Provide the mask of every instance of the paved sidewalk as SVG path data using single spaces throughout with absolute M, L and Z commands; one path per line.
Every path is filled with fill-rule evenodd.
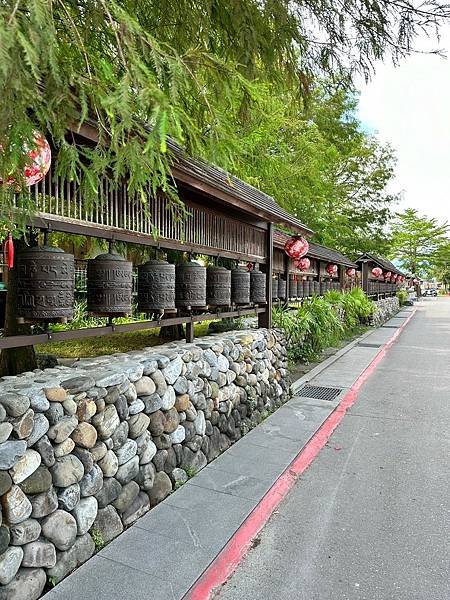
M 280 476 L 338 404 L 342 397 L 379 352 L 380 346 L 394 335 L 396 329 L 405 322 L 411 311 L 407 309 L 380 329 L 372 333 L 308 382 L 308 384 L 341 387 L 342 391 L 334 402 L 296 396 L 205 468 L 181 488 L 175 492 L 46 595 L 45 600 L 74 600 L 92 598 L 99 600 L 140 600 L 146 598 L 153 600 L 181 599 L 214 559 Z

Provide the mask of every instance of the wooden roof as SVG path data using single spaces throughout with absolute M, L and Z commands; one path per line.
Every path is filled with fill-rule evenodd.
M 309 250 L 306 256 L 310 258 L 317 259 L 346 266 L 347 267 L 357 268 L 359 266 L 347 257 L 338 251 L 322 245 L 309 241 Z M 290 236 L 282 231 L 276 230 L 274 233 L 274 245 L 282 248 L 287 240 Z
M 172 168 L 172 174 L 177 184 L 183 184 L 200 193 L 259 218 L 264 221 L 287 227 L 295 232 L 308 236 L 312 235 L 314 232 L 303 224 L 295 217 L 279 206 L 274 198 L 216 166 L 204 160 L 188 156 L 184 149 L 169 139 L 168 146 L 174 157 L 174 162 Z M 98 138 L 95 120 L 88 120 L 82 125 L 78 132 L 82 136 L 96 142 Z
M 384 270 L 404 276 L 406 274 L 398 269 L 392 262 L 385 258 L 377 256 L 371 253 L 364 253 L 355 261 L 358 263 L 366 262 L 370 261 L 373 262 Z

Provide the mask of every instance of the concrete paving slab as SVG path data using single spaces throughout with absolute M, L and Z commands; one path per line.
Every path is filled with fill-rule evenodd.
M 201 471 L 198 475 L 187 482 L 186 486 L 192 485 L 245 499 L 259 501 L 265 494 L 271 486 L 270 480 L 264 479 L 258 479 L 254 477 L 245 475 L 239 475 L 207 467 Z
M 346 354 L 338 361 L 309 382 L 313 385 L 320 385 L 342 387 L 351 387 L 358 377 L 367 367 L 379 351 L 379 348 L 364 347 L 356 346 Z
M 122 571 L 123 567 L 131 568 L 170 583 L 173 593 L 178 597 L 189 589 L 191 584 L 208 565 L 211 559 L 210 553 L 197 546 L 192 538 L 187 534 L 181 539 L 170 538 L 143 529 L 139 527 L 131 527 L 117 539 L 103 549 L 98 556 L 102 558 L 114 561 L 116 570 Z M 108 598 L 102 591 L 101 598 Z M 148 593 L 142 597 L 148 597 Z M 157 597 L 163 597 L 160 593 Z
M 74 573 L 65 579 L 54 589 L 45 595 L 45 600 L 88 600 L 92 599 L 123 600 L 141 600 L 145 597 L 149 600 L 167 600 L 174 597 L 174 590 L 172 584 L 168 581 L 145 572 L 101 557 L 96 555 L 83 565 Z
M 364 343 L 378 344 L 381 345 L 387 342 L 392 336 L 394 332 L 388 329 L 379 328 L 372 333 L 364 339 Z
M 403 325 L 405 321 L 405 319 L 397 316 L 390 319 L 384 323 L 383 327 L 399 327 Z
M 163 536 L 179 542 L 192 544 L 195 549 L 207 554 L 211 558 L 225 545 L 235 531 L 256 505 L 259 499 L 250 499 L 219 491 L 207 486 L 207 475 L 201 479 L 205 486 L 186 484 L 168 499 L 148 513 L 137 522 L 135 527 L 143 529 L 151 535 Z M 270 482 L 265 482 L 260 490 L 267 490 L 270 486 Z M 224 483 L 224 474 L 218 473 L 217 481 L 221 478 Z M 230 480 L 237 475 L 227 473 L 226 475 Z M 210 481 L 212 486 L 212 475 Z M 234 491 L 238 490 L 236 485 Z

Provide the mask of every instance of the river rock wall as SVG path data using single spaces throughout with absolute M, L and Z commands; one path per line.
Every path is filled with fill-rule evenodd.
M 372 317 L 371 322 L 372 326 L 378 327 L 386 321 L 392 317 L 398 312 L 400 308 L 399 299 L 395 296 L 377 300 L 375 303 L 377 306 L 376 310 Z
M 260 329 L 212 335 L 190 344 L 178 342 L 117 355 L 81 360 L 73 367 L 60 366 L 0 379 L 0 492 L 2 511 L 0 534 L 0 600 L 35 600 L 41 595 L 47 583 L 54 585 L 94 554 L 95 549 L 110 541 L 259 422 L 270 412 L 287 400 L 289 385 L 285 342 L 279 332 Z

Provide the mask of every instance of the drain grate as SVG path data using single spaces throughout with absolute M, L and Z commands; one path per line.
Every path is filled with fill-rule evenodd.
M 306 385 L 298 391 L 295 395 L 298 396 L 331 401 L 335 400 L 342 390 L 341 388 L 334 388 L 319 386 Z
M 376 348 L 380 348 L 381 346 L 381 344 L 371 343 L 359 343 L 357 344 L 359 347 Z

